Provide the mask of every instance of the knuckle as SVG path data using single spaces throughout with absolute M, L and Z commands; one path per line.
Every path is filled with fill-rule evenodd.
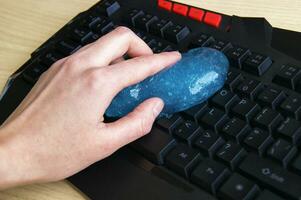
M 100 71 L 98 70 L 93 69 L 93 70 L 86 71 L 85 76 L 84 74 L 85 83 L 86 81 L 87 89 L 88 89 L 92 91 L 99 90 L 101 86 L 103 81 Z
M 150 132 L 152 127 L 152 124 L 148 122 L 152 121 L 151 120 L 149 116 L 147 115 L 143 115 L 140 119 L 138 133 L 137 132 L 137 137 L 139 137 L 145 134 Z
M 129 37 L 135 35 L 132 30 L 128 28 L 123 26 L 120 26 L 115 29 L 115 30 L 118 35 L 125 37 Z
M 79 63 L 79 59 L 76 57 L 68 57 L 70 58 L 66 58 L 66 59 L 62 67 L 61 67 L 64 72 L 64 73 L 71 74 L 75 72 L 78 64 Z

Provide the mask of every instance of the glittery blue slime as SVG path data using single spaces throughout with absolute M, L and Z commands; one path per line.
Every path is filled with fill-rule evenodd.
M 153 76 L 152 76 L 137 84 L 126 88 L 119 93 L 113 100 L 105 114 L 109 117 L 121 117 L 129 113 L 137 106 L 145 100 L 152 97 L 159 97 L 164 101 L 165 106 L 160 116 L 168 116 L 173 113 L 185 110 L 197 104 L 204 102 L 222 87 L 226 79 L 229 65 L 228 61 L 224 54 L 216 50 L 208 48 L 196 48 L 182 54 L 182 59 L 170 68 L 164 70 Z

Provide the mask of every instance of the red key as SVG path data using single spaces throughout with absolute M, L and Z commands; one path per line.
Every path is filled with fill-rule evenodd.
M 188 6 L 180 4 L 175 3 L 173 7 L 173 11 L 178 14 L 185 16 L 187 16 L 188 10 L 189 9 Z
M 202 21 L 205 13 L 203 10 L 191 7 L 189 12 L 188 16 L 193 19 L 198 21 Z
M 220 26 L 222 20 L 222 16 L 219 14 L 213 13 L 211 12 L 207 12 L 204 19 L 204 22 L 207 24 L 217 28 Z
M 172 10 L 172 2 L 171 2 L 164 0 L 158 0 L 158 6 L 163 9 L 170 11 Z

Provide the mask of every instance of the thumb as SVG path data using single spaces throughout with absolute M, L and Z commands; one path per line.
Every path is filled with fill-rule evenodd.
M 112 143 L 113 148 L 116 150 L 129 143 L 145 135 L 150 132 L 154 122 L 156 118 L 162 110 L 164 106 L 164 104 L 162 100 L 158 98 L 152 98 L 143 102 L 130 113 L 117 121 L 112 123 L 106 124 L 106 134 L 104 134 L 108 136 L 108 142 Z

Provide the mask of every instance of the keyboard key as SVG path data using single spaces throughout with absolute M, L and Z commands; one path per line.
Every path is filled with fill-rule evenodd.
M 132 143 L 131 146 L 132 147 L 142 154 L 148 159 L 153 162 L 160 165 L 163 164 L 163 158 L 164 158 L 166 154 L 171 148 L 175 146 L 175 139 L 173 138 L 167 133 L 157 128 L 153 128 L 150 133 L 143 137 Z
M 41 59 L 41 64 L 48 68 L 56 62 L 64 57 L 64 56 L 52 50 L 48 52 L 47 52 L 42 55 L 41 54 L 40 61 Z
M 238 142 L 241 142 L 247 133 L 249 132 L 250 128 L 246 122 L 240 119 L 236 118 L 233 118 L 225 124 L 221 130 L 221 131 L 227 138 L 232 139 Z
M 227 117 L 224 112 L 216 108 L 212 108 L 202 116 L 199 120 L 199 122 L 201 125 L 203 127 L 215 130 L 217 132 L 218 130 L 222 125 L 226 119 Z
M 140 37 L 145 43 L 149 45 L 153 42 L 155 42 L 155 41 L 154 37 L 144 33 L 145 32 L 135 31 L 134 31 L 138 37 Z
M 187 15 L 189 8 L 188 6 L 182 4 L 174 3 L 173 8 L 173 12 L 184 16 L 188 16 Z
M 103 18 L 103 19 L 93 25 L 92 28 L 93 31 L 99 34 L 105 34 L 109 32 L 114 29 L 114 25 L 112 21 L 108 20 L 110 19 Z
M 263 155 L 267 148 L 273 141 L 273 140 L 270 134 L 267 132 L 257 128 L 254 128 L 245 139 L 244 142 L 245 145 L 250 149 L 257 152 L 259 155 Z
M 170 2 L 166 0 L 158 0 L 158 6 L 163 9 L 170 11 L 172 10 L 172 2 Z
M 234 173 L 219 190 L 218 196 L 223 199 L 236 200 L 250 200 L 254 198 L 258 193 L 259 192 L 259 188 L 256 184 L 242 176 L 236 173 Z
M 254 100 L 259 91 L 261 90 L 263 86 L 261 82 L 253 79 L 246 79 L 241 83 L 239 84 L 236 90 L 241 96 L 251 98 L 249 99 Z
M 163 35 L 164 29 L 172 25 L 173 23 L 171 21 L 163 19 L 162 19 L 155 21 L 149 25 L 149 31 L 150 33 L 160 37 L 161 37 L 165 36 Z
M 170 151 L 166 157 L 166 163 L 169 168 L 178 173 L 186 178 L 190 177 L 190 173 L 193 167 L 199 162 L 201 158 L 200 153 L 199 153 L 193 149 L 192 149 L 187 146 L 180 144 Z
M 259 197 L 255 199 L 257 200 L 284 200 L 284 199 L 273 193 L 267 190 L 264 190 L 259 196 Z
M 276 75 L 272 81 L 280 85 L 288 88 L 293 89 L 294 89 L 295 91 L 297 82 L 300 78 L 300 74 L 301 74 L 300 68 L 294 66 L 288 65 L 283 65 L 281 68 L 281 69 Z
M 184 111 L 183 112 L 184 117 L 188 119 L 193 120 L 197 122 L 197 121 L 200 115 L 201 116 L 204 112 L 208 111 L 207 103 L 205 102 L 200 104 L 199 104 L 188 109 Z
M 278 139 L 269 149 L 267 153 L 268 156 L 274 159 L 279 162 L 285 167 L 287 166 L 287 165 L 296 153 L 297 151 L 296 147 L 295 147 L 290 143 L 282 139 Z
M 216 154 L 217 158 L 223 162 L 233 170 L 237 167 L 237 165 L 246 154 L 246 151 L 239 145 L 231 141 L 229 141 L 225 143 L 224 146 L 219 149 Z
M 283 118 L 276 110 L 273 110 L 269 108 L 265 108 L 260 112 L 259 112 L 253 120 L 254 125 L 260 128 L 267 130 L 271 133 L 273 132 L 278 125 L 282 122 Z
M 76 42 L 80 42 L 82 44 L 86 44 L 86 41 L 93 35 L 92 31 L 88 28 L 84 27 L 77 27 L 73 29 L 72 28 L 70 35 L 71 33 L 72 40 L 73 38 Z
M 257 101 L 260 105 L 264 106 L 268 106 L 272 108 L 272 109 L 276 109 L 281 102 L 282 102 L 285 97 L 285 93 L 280 90 L 275 88 L 269 87 L 267 88 L 258 94 Z
M 248 49 L 236 46 L 234 46 L 226 52 L 226 56 L 229 58 L 230 66 L 241 69 L 242 67 L 242 63 L 250 54 L 250 50 L 248 50 Z
M 271 58 L 257 53 L 253 53 L 244 61 L 243 66 L 243 70 L 244 70 L 255 75 L 261 76 L 262 75 L 271 67 L 272 63 L 272 62 Z
M 142 14 L 144 15 L 137 16 L 134 21 L 135 21 L 135 27 L 137 28 L 148 32 L 149 30 L 149 28 L 150 24 L 159 19 L 157 18 L 159 17 L 154 16 L 150 14 Z
M 212 131 L 208 130 L 204 131 L 200 131 L 200 136 L 195 140 L 194 145 L 197 148 L 205 155 L 211 157 L 213 157 L 213 155 L 220 146 L 224 144 L 224 140 L 216 133 Z
M 301 198 L 301 180 L 299 176 L 287 171 L 273 162 L 269 160 L 261 158 L 254 154 L 250 154 L 246 159 L 244 159 L 239 168 L 242 172 L 256 180 L 263 185 L 274 190 L 278 191 L 282 194 L 288 198 L 296 199 L 296 200 Z
M 128 25 L 132 26 L 135 26 L 135 19 L 139 16 L 143 15 L 144 13 L 143 11 L 135 9 L 132 10 L 128 13 L 123 16 L 123 17 L 124 23 L 125 21 Z
M 301 124 L 300 122 L 296 120 L 291 118 L 287 118 L 286 120 L 282 122 L 282 124 L 278 127 L 277 132 L 278 135 L 286 139 L 292 143 L 294 144 L 298 144 L 301 136 Z
M 231 91 L 235 91 L 234 90 L 239 83 L 241 82 L 242 78 L 242 77 L 241 73 L 238 72 L 231 69 L 230 69 L 228 73 L 227 79 L 225 83 L 226 87 L 230 89 Z
M 187 26 L 175 25 L 170 25 L 172 26 L 168 26 L 165 30 L 164 28 L 164 38 L 170 41 L 175 43 L 179 43 L 187 37 L 190 33 L 190 31 L 188 27 Z
M 115 13 L 120 9 L 120 6 L 118 2 L 113 0 L 108 0 L 106 1 L 96 8 L 100 11 L 100 13 L 104 14 L 108 17 L 112 16 Z
M 207 47 L 209 46 L 214 42 L 214 38 L 213 37 L 206 34 L 200 34 L 197 38 L 193 39 L 190 45 L 190 48 Z
M 154 53 L 160 53 L 165 51 L 169 49 L 167 48 L 170 48 L 170 46 L 165 42 L 160 41 L 156 40 L 150 40 L 152 41 L 148 43 L 150 44 L 148 44 L 150 48 L 151 48 Z
M 157 120 L 157 124 L 166 131 L 171 134 L 175 127 L 181 123 L 183 121 L 181 117 L 177 114 L 174 115 L 170 117 L 164 117 L 160 118 Z
M 204 23 L 206 23 L 208 25 L 212 26 L 216 28 L 219 28 L 222 21 L 222 16 L 219 14 L 214 13 L 210 12 L 206 12 L 204 19 Z
M 224 111 L 228 112 L 231 106 L 235 103 L 239 101 L 239 99 L 237 95 L 226 89 L 222 89 L 211 98 L 211 104 L 219 108 L 224 110 Z
M 211 44 L 210 47 L 211 48 L 215 49 L 219 51 L 225 52 L 226 51 L 233 46 L 232 45 L 231 43 L 219 40 L 217 40 Z
M 185 121 L 175 128 L 173 132 L 174 135 L 181 140 L 187 142 L 190 146 L 192 141 L 196 136 L 199 131 L 200 131 L 200 127 L 194 122 L 190 121 Z
M 260 111 L 260 107 L 255 102 L 251 101 L 248 99 L 241 99 L 231 110 L 232 114 L 248 122 L 249 123 L 252 118 Z
M 207 159 L 203 161 L 192 171 L 191 178 L 194 183 L 203 188 L 207 191 L 215 195 L 217 190 L 220 186 L 230 174 L 230 171 L 223 165 L 213 160 Z
M 63 40 L 59 42 L 58 42 L 56 46 L 56 49 L 65 56 L 68 56 L 74 53 L 81 48 L 81 45 L 73 41 L 69 40 Z
M 293 161 L 291 165 L 291 167 L 294 171 L 295 172 L 300 175 L 301 175 L 301 154 L 299 153 Z
M 301 109 L 301 98 L 297 96 L 293 95 L 291 95 L 281 104 L 280 109 L 283 114 L 287 116 L 290 116 L 296 119 L 300 119 Z
M 23 75 L 24 79 L 30 83 L 34 84 L 39 78 L 41 74 L 47 70 L 47 68 L 42 65 L 37 61 L 35 61 L 33 62 L 27 66 L 23 73 Z
M 74 24 L 74 28 L 81 27 L 85 27 L 90 29 L 94 24 L 101 20 L 101 17 L 98 15 L 94 13 L 90 13 L 92 14 L 89 14 L 82 19 L 81 18 L 79 22 L 75 21 Z
M 188 13 L 189 18 L 196 20 L 201 22 L 202 21 L 205 14 L 205 11 L 197 8 L 191 7 L 189 11 L 189 15 Z

